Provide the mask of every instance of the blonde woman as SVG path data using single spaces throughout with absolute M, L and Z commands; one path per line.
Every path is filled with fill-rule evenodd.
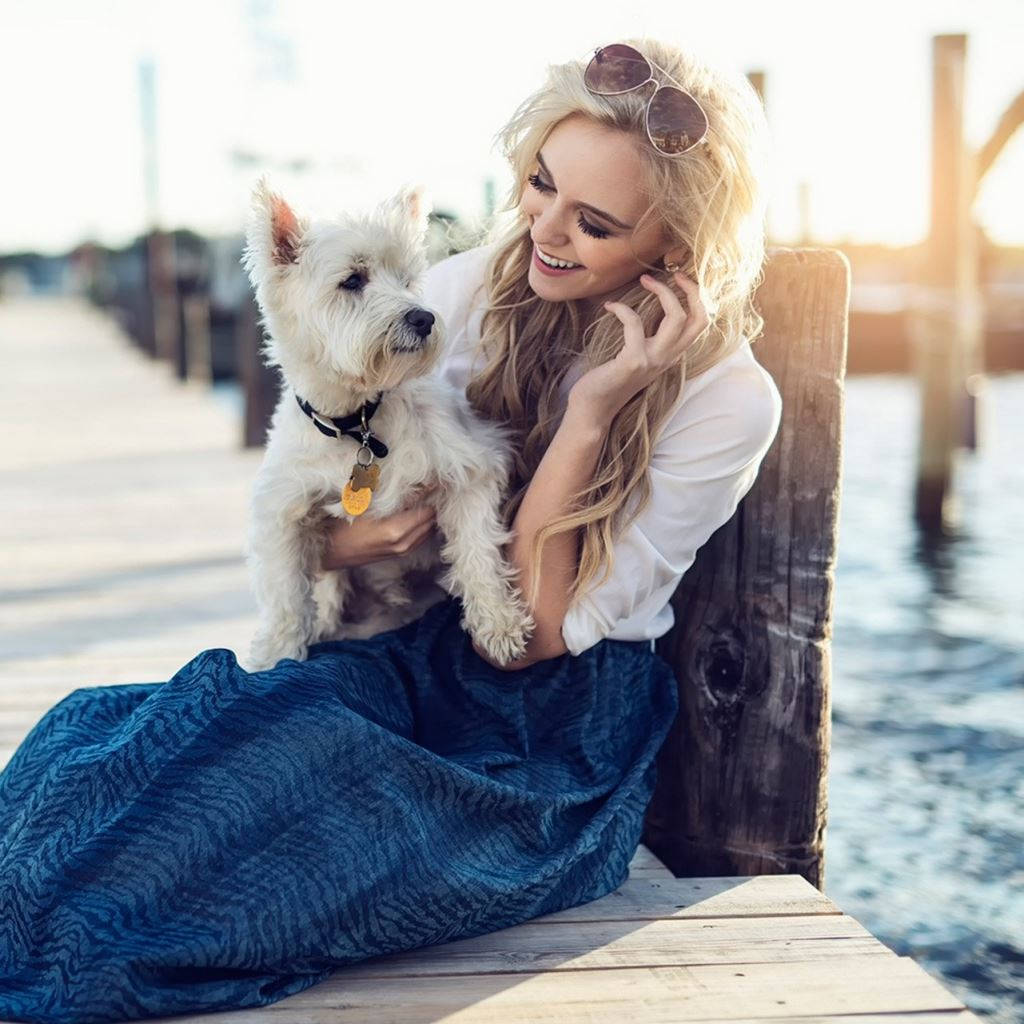
M 538 623 L 524 658 L 503 669 L 488 662 L 459 627 L 459 600 L 427 585 L 415 618 L 375 637 L 314 644 L 306 661 L 283 659 L 270 671 L 245 673 L 227 648 L 203 650 L 166 682 L 79 688 L 46 713 L 0 775 L 0 1019 L 38 1022 L 110 1021 L 271 1004 L 365 958 L 489 932 L 601 897 L 626 880 L 656 778 L 655 758 L 678 710 L 677 680 L 651 644 L 673 624 L 669 597 L 702 543 L 733 514 L 777 433 L 781 406 L 778 390 L 750 352 L 762 324 L 751 303 L 764 258 L 765 120 L 751 86 L 664 42 L 633 38 L 548 69 L 547 80 L 521 104 L 499 135 L 513 173 L 507 223 L 480 244 L 432 266 L 423 296 L 446 320 L 450 345 L 441 368 L 480 414 L 512 425 L 518 444 L 506 515 L 515 537 L 508 550 Z M 428 504 L 420 503 L 387 519 L 336 525 L 330 535 L 325 567 L 353 566 L 406 551 L 434 529 Z

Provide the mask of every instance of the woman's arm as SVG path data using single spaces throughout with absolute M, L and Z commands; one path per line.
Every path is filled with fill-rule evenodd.
M 666 370 L 677 365 L 687 348 L 708 328 L 710 321 L 697 284 L 680 271 L 674 275 L 686 294 L 689 310 L 685 312 L 678 298 L 668 285 L 645 274 L 638 280 L 658 297 L 666 313 L 653 337 L 647 338 L 641 318 L 631 307 L 619 302 L 603 303 L 623 323 L 624 345 L 615 358 L 587 371 L 569 390 L 566 413 L 525 494 L 512 527 L 516 534 L 505 557 L 519 569 L 521 583 L 529 578 L 528 552 L 534 536 L 543 524 L 567 512 L 570 497 L 592 479 L 604 439 L 615 416 L 631 397 Z M 512 671 L 568 652 L 560 630 L 569 605 L 568 592 L 575 578 L 579 529 L 562 533 L 548 540 L 542 549 L 540 583 L 536 606 L 532 610 L 537 625 L 522 659 L 497 667 Z
M 588 406 L 570 401 L 562 420 L 537 469 L 519 506 L 512 528 L 515 535 L 505 554 L 510 564 L 517 569 L 524 588 L 530 574 L 529 552 L 535 535 L 542 526 L 566 513 L 571 497 L 591 481 L 611 419 Z M 579 528 L 556 535 L 545 542 L 541 552 L 541 570 L 537 601 L 531 609 L 536 626 L 523 657 L 503 666 L 496 665 L 473 644 L 477 653 L 495 667 L 513 671 L 567 652 L 560 630 L 569 604 L 568 593 L 576 575 Z

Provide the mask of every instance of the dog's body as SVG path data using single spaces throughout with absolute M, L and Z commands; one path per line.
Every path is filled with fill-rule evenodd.
M 475 416 L 463 394 L 430 372 L 440 353 L 443 327 L 409 289 L 426 265 L 418 244 L 426 223 L 419 191 L 404 192 L 372 218 L 309 226 L 261 181 L 255 192 L 245 260 L 269 334 L 266 361 L 281 368 L 284 379 L 254 490 L 247 556 L 261 619 L 248 658 L 250 671 L 271 667 L 281 658 L 304 659 L 310 642 L 371 635 L 414 619 L 447 592 L 461 598 L 464 608 L 463 626 L 492 658 L 502 664 L 522 655 L 533 624 L 501 549 L 511 538 L 500 516 L 511 460 L 505 429 Z M 354 520 L 341 503 L 342 490 L 353 471 L 361 440 L 322 433 L 296 400 L 297 394 L 325 418 L 348 415 L 379 394 L 381 400 L 366 423 L 373 436 L 387 445 L 387 455 L 372 459 L 381 469 L 364 517 L 386 517 L 409 505 L 419 489 L 436 482 L 441 486 L 429 497 L 443 541 L 432 536 L 406 553 L 341 570 L 322 571 L 326 516 Z

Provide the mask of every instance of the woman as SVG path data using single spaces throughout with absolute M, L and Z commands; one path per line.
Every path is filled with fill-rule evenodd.
M 513 170 L 512 222 L 486 243 L 443 260 L 427 274 L 424 302 L 441 311 L 451 335 L 443 373 L 463 388 L 479 414 L 510 422 L 519 441 L 506 515 L 516 537 L 505 554 L 518 567 L 537 625 L 524 658 L 502 669 L 486 660 L 459 627 L 460 602 L 440 591 L 415 620 L 371 638 L 317 643 L 305 662 L 284 659 L 267 672 L 246 673 L 227 648 L 203 650 L 166 682 L 81 688 L 45 713 L 0 775 L 0 1019 L 70 1024 L 265 1005 L 309 987 L 342 966 L 373 956 L 481 934 L 600 897 L 625 881 L 656 778 L 655 758 L 679 708 L 674 674 L 651 645 L 673 623 L 668 599 L 695 554 L 749 488 L 779 425 L 779 392 L 749 351 L 762 323 L 749 302 L 763 262 L 763 118 L 755 93 L 666 44 L 638 39 L 550 69 L 547 82 L 519 108 L 501 134 Z M 325 559 L 329 568 L 391 557 L 424 540 L 433 522 L 420 504 L 387 519 L 335 525 Z

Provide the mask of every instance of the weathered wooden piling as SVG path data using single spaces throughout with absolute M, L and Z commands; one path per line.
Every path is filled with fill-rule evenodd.
M 918 459 L 914 498 L 914 517 L 927 535 L 944 533 L 953 518 L 950 512 L 954 449 L 975 436 L 973 393 L 965 386 L 969 377 L 981 371 L 982 316 L 978 275 L 978 245 L 971 212 L 977 183 L 976 155 L 965 141 L 964 128 L 966 35 L 937 35 L 933 40 L 933 104 L 931 208 L 929 238 L 923 248 L 910 324 L 915 366 L 921 389 Z
M 680 686 L 680 713 L 658 760 L 658 783 L 647 817 L 643 842 L 678 876 L 796 873 L 823 889 L 828 756 L 830 736 L 830 648 L 839 500 L 850 267 L 838 249 L 770 249 L 764 280 L 754 300 L 766 323 L 753 352 L 777 382 L 783 401 L 782 423 L 755 482 L 733 516 L 699 551 L 672 599 L 676 623 L 655 647 L 675 668 Z

